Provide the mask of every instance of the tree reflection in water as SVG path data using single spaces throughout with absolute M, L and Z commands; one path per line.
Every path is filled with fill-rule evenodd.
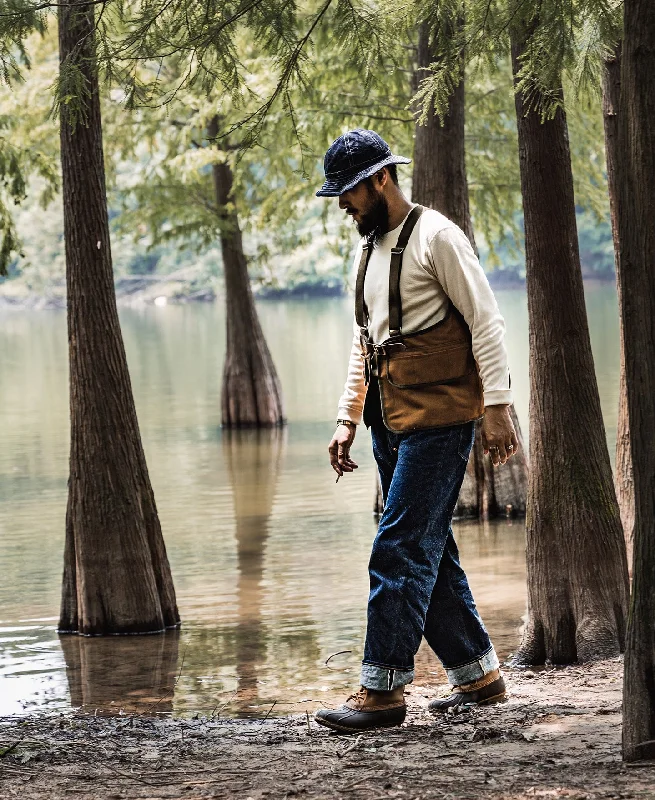
M 59 637 L 65 659 L 72 706 L 101 714 L 136 713 L 154 714 L 172 711 L 178 664 L 180 630 L 174 629 L 161 634 L 125 636 L 85 637 L 74 635 L 63 635 Z
M 245 712 L 258 698 L 258 666 L 265 658 L 266 640 L 262 618 L 264 558 L 269 531 L 269 525 L 286 437 L 285 428 L 270 428 L 257 430 L 223 430 L 223 449 L 231 483 L 235 517 L 238 573 L 237 590 L 236 664 L 237 686 L 236 704 Z

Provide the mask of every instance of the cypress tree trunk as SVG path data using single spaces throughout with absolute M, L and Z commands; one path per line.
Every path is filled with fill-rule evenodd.
M 216 200 L 221 216 L 221 244 L 224 271 L 227 329 L 227 344 L 222 393 L 222 426 L 227 427 L 265 427 L 281 425 L 285 423 L 281 386 L 258 317 L 251 288 L 233 191 L 233 173 L 228 162 L 212 166 Z M 208 125 L 208 138 L 216 139 L 220 122 L 215 116 Z
M 461 227 L 477 252 L 470 214 L 465 159 L 465 96 L 464 67 L 462 58 L 461 80 L 449 98 L 448 110 L 442 122 L 431 109 L 425 125 L 415 125 L 414 166 L 412 180 L 412 200 L 437 210 Z M 428 76 L 427 67 L 439 58 L 432 43 L 430 26 L 424 22 L 419 29 L 419 35 L 416 83 Z M 454 19 L 452 27 L 453 33 L 457 24 Z
M 655 758 L 655 454 L 655 321 L 655 228 L 653 224 L 655 173 L 655 7 L 651 0 L 624 0 L 624 35 L 621 74 L 621 111 L 619 125 L 618 183 L 619 187 L 618 219 L 620 249 L 621 315 L 623 320 L 628 411 L 632 432 L 631 441 L 635 502 L 633 581 L 626 649 L 623 706 L 623 756 L 628 761 Z
M 106 198 L 100 108 L 94 44 L 94 6 L 75 1 L 59 9 L 59 45 L 62 71 L 78 66 L 86 84 L 85 119 L 71 125 L 69 105 L 61 104 L 60 127 L 67 279 L 71 428 L 70 470 L 60 631 L 90 635 L 162 631 L 179 623 L 173 584 L 140 436 L 115 299 Z
M 458 225 L 467 235 L 477 253 L 470 212 L 465 156 L 465 91 L 464 68 L 462 59 L 462 78 L 449 100 L 448 111 L 442 122 L 432 111 L 428 116 L 426 125 L 416 125 L 412 190 L 413 201 L 438 210 Z M 520 452 L 507 463 L 496 468 L 485 458 L 479 427 L 477 433 L 454 516 L 487 518 L 507 514 L 514 516 L 525 514 L 527 486 L 527 463 L 519 424 L 513 406 L 511 412 L 521 448 Z M 423 23 L 419 30 L 417 83 L 427 75 L 426 68 L 439 57 L 432 43 L 429 24 Z
M 625 548 L 607 448 L 587 322 L 578 247 L 572 175 L 566 118 L 562 108 L 542 124 L 539 112 L 528 106 L 521 92 L 515 96 L 518 131 L 521 183 L 524 214 L 530 353 L 530 462 L 526 527 L 527 541 L 528 620 L 517 660 L 533 664 L 545 662 L 569 663 L 616 655 L 623 649 L 628 598 L 628 575 Z M 518 24 L 512 32 L 512 63 L 515 77 L 530 34 Z
M 622 283 L 619 276 L 620 265 L 619 252 L 617 164 L 619 158 L 618 145 L 618 125 L 621 82 L 620 76 L 621 48 L 620 42 L 610 59 L 605 60 L 602 85 L 604 132 L 611 222 L 614 246 L 617 289 L 619 308 L 622 304 Z M 619 400 L 615 466 L 615 484 L 625 537 L 630 549 L 633 541 L 634 515 L 634 495 L 625 373 L 624 333 L 622 320 L 620 318 L 620 363 Z

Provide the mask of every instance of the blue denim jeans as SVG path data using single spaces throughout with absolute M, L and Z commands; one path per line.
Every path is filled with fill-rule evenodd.
M 414 674 L 414 658 L 423 635 L 442 663 L 451 684 L 458 685 L 476 680 L 499 666 L 497 656 L 475 606 L 465 573 L 461 567 L 451 523 L 474 437 L 474 423 L 406 433 L 391 433 L 379 422 L 371 426 L 374 455 L 378 466 L 385 504 L 369 563 L 370 585 L 367 632 L 361 679 L 362 686 L 376 690 L 389 690 L 412 682 Z

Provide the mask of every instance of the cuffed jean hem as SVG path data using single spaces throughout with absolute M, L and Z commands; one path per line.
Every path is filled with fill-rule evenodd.
M 460 666 L 445 669 L 450 684 L 456 686 L 472 682 L 481 678 L 485 675 L 494 670 L 499 668 L 500 664 L 496 653 L 492 645 L 489 650 L 477 659 Z
M 414 677 L 414 670 L 388 668 L 371 664 L 363 663 L 361 674 L 361 685 L 366 688 L 376 691 L 390 691 L 413 682 Z

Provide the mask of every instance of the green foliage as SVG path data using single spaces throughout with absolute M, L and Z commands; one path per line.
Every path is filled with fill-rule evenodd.
M 446 14 L 458 14 L 463 23 L 446 41 L 437 37 L 437 56 L 425 78 L 420 82 L 415 99 L 422 109 L 423 117 L 432 108 L 440 115 L 446 111 L 450 88 L 455 84 L 461 71 L 459 54 L 463 53 L 469 67 L 486 72 L 492 72 L 499 59 L 504 60 L 509 52 L 509 35 L 511 30 L 521 30 L 526 37 L 526 45 L 521 60 L 515 89 L 523 93 L 526 107 L 540 112 L 544 118 L 551 116 L 564 104 L 561 89 L 563 75 L 576 94 L 597 94 L 602 59 L 617 43 L 621 30 L 621 0 L 543 0 L 536 5 L 522 0 L 463 0 L 459 3 L 449 0 L 442 4 Z
M 26 39 L 34 32 L 45 33 L 47 26 L 47 3 L 36 3 L 29 0 L 3 0 L 0 4 L 0 76 L 3 82 L 7 84 L 20 79 L 22 69 L 30 66 L 29 56 L 25 44 Z
M 474 225 L 488 266 L 511 269 L 522 260 L 521 206 L 513 87 L 508 55 L 510 26 L 517 23 L 519 6 L 512 3 L 448 0 L 389 9 L 347 0 L 300 4 L 277 0 L 240 0 L 224 3 L 177 0 L 145 0 L 99 6 L 97 17 L 97 59 L 106 79 L 103 88 L 103 117 L 107 173 L 117 271 L 160 272 L 180 266 L 180 258 L 205 263 L 208 280 L 217 273 L 220 260 L 217 245 L 225 215 L 216 203 L 211 166 L 227 160 L 235 175 L 233 202 L 243 226 L 253 279 L 270 287 L 343 278 L 347 272 L 354 239 L 353 224 L 338 211 L 336 202 L 313 197 L 322 180 L 322 156 L 329 143 L 343 131 L 356 126 L 376 128 L 400 154 L 412 155 L 415 120 L 432 108 L 443 112 L 449 89 L 461 76 L 461 53 L 466 52 L 467 160 Z M 559 3 L 544 0 L 522 78 L 533 86 L 550 84 L 556 64 L 565 74 L 565 92 L 554 99 L 559 103 L 574 99 L 567 107 L 578 205 L 601 221 L 608 217 L 599 102 L 589 88 L 605 46 L 616 33 L 616 4 L 607 0 Z M 15 149 L 43 153 L 39 187 L 56 185 L 57 134 L 49 112 L 57 68 L 55 41 L 31 39 L 21 58 L 25 64 L 33 53 L 34 65 L 11 95 L 0 93 L 0 112 L 12 120 L 7 138 Z M 416 73 L 416 27 L 426 20 L 440 49 L 439 60 L 423 75 Z M 64 71 L 54 85 L 57 99 L 83 114 L 85 84 L 79 73 Z M 558 42 L 547 65 L 546 38 L 557 34 L 567 40 Z M 217 136 L 209 136 L 207 127 L 215 116 L 220 122 Z M 576 24 L 566 27 L 563 21 L 574 8 Z M 465 13 L 461 32 L 451 22 Z M 407 184 L 410 170 L 401 170 L 401 183 Z M 583 66 L 574 59 L 584 52 Z
M 40 188 L 37 194 L 42 208 L 51 201 L 58 189 L 58 141 L 52 138 L 56 133 L 47 121 L 50 100 L 48 91 L 52 75 L 52 59 L 45 50 L 33 50 L 37 62 L 32 64 L 28 54 L 33 49 L 25 47 L 26 61 L 31 66 L 27 74 L 28 80 L 18 80 L 0 87 L 0 274 L 5 274 L 15 254 L 21 252 L 21 238 L 16 225 L 17 207 L 24 203 L 30 189 L 30 180 L 36 180 Z M 29 41 L 36 46 L 37 38 Z

